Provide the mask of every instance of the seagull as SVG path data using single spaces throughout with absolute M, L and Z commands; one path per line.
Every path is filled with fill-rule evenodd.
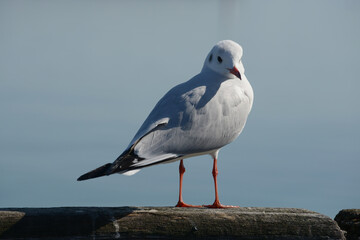
M 133 175 L 143 168 L 162 163 L 168 163 L 180 160 L 179 171 L 180 178 L 178 207 L 200 207 L 219 208 L 234 207 L 220 204 L 218 193 L 217 177 L 218 173 L 217 162 L 219 150 L 236 139 L 242 132 L 253 104 L 254 93 L 251 86 L 244 73 L 244 67 L 241 60 L 243 53 L 242 47 L 237 43 L 231 40 L 222 40 L 215 45 L 208 54 L 204 62 L 201 72 L 189 80 L 174 87 L 161 98 L 144 122 L 124 152 L 112 163 L 108 163 L 79 177 L 78 181 L 110 175 L 116 173 L 127 175 Z M 211 205 L 196 206 L 184 203 L 182 196 L 182 181 L 185 170 L 183 159 L 200 155 L 210 155 L 213 159 L 213 168 L 212 172 L 215 188 L 215 202 Z

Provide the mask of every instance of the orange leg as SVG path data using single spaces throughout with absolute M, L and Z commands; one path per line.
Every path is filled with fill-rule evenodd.
M 177 207 L 201 207 L 203 206 L 191 205 L 187 204 L 183 202 L 182 195 L 182 185 L 183 175 L 185 172 L 185 168 L 183 162 L 183 160 L 181 159 L 179 167 L 180 180 L 179 195 L 179 200 L 176 206 Z
M 235 208 L 238 206 L 234 206 L 222 205 L 219 200 L 218 193 L 217 177 L 218 173 L 217 164 L 217 160 L 218 159 L 214 158 L 212 174 L 214 179 L 215 191 L 215 200 L 213 204 L 211 205 L 204 205 L 204 207 L 213 208 Z

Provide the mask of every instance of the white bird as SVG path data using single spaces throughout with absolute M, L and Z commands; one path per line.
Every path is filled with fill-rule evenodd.
M 205 207 L 219 208 L 230 207 L 220 204 L 217 185 L 217 159 L 219 150 L 237 138 L 243 129 L 253 104 L 253 90 L 244 73 L 244 68 L 241 60 L 243 53 L 242 47 L 234 41 L 224 40 L 217 43 L 208 54 L 200 73 L 187 81 L 174 87 L 161 98 L 140 128 L 124 152 L 113 162 L 104 165 L 79 177 L 79 181 L 117 173 L 131 175 L 137 172 L 142 168 L 162 163 L 166 163 L 181 160 L 179 168 L 180 178 L 179 200 L 176 206 L 183 207 L 195 207 L 182 202 L 182 178 L 185 171 L 183 159 L 200 155 L 209 154 L 213 159 L 213 175 L 215 187 L 215 200 L 213 204 Z

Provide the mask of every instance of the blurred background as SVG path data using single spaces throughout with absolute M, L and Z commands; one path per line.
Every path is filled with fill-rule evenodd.
M 231 39 L 242 45 L 244 50 L 243 63 L 255 93 L 254 106 L 244 130 L 238 139 L 221 150 L 219 156 L 219 189 L 221 203 L 251 207 L 284 207 L 305 208 L 334 217 L 342 208 L 360 208 L 360 93 L 359 62 L 360 50 L 360 1 L 311 0 L 299 1 L 278 0 L 270 1 L 26 1 L 6 1 L 0 1 L 0 207 L 112 206 L 174 206 L 178 199 L 178 162 L 146 168 L 134 176 L 115 175 L 82 182 L 75 181 L 80 175 L 105 163 L 114 161 L 126 147 L 155 104 L 171 87 L 185 81 L 200 72 L 206 55 L 218 40 Z M 204 156 L 185 160 L 184 201 L 191 204 L 211 204 L 214 199 L 211 156 Z

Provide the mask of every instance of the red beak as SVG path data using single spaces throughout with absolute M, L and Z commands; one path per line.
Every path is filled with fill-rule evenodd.
M 232 73 L 233 74 L 241 80 L 241 75 L 238 69 L 234 66 L 232 69 L 228 69 L 230 73 Z

